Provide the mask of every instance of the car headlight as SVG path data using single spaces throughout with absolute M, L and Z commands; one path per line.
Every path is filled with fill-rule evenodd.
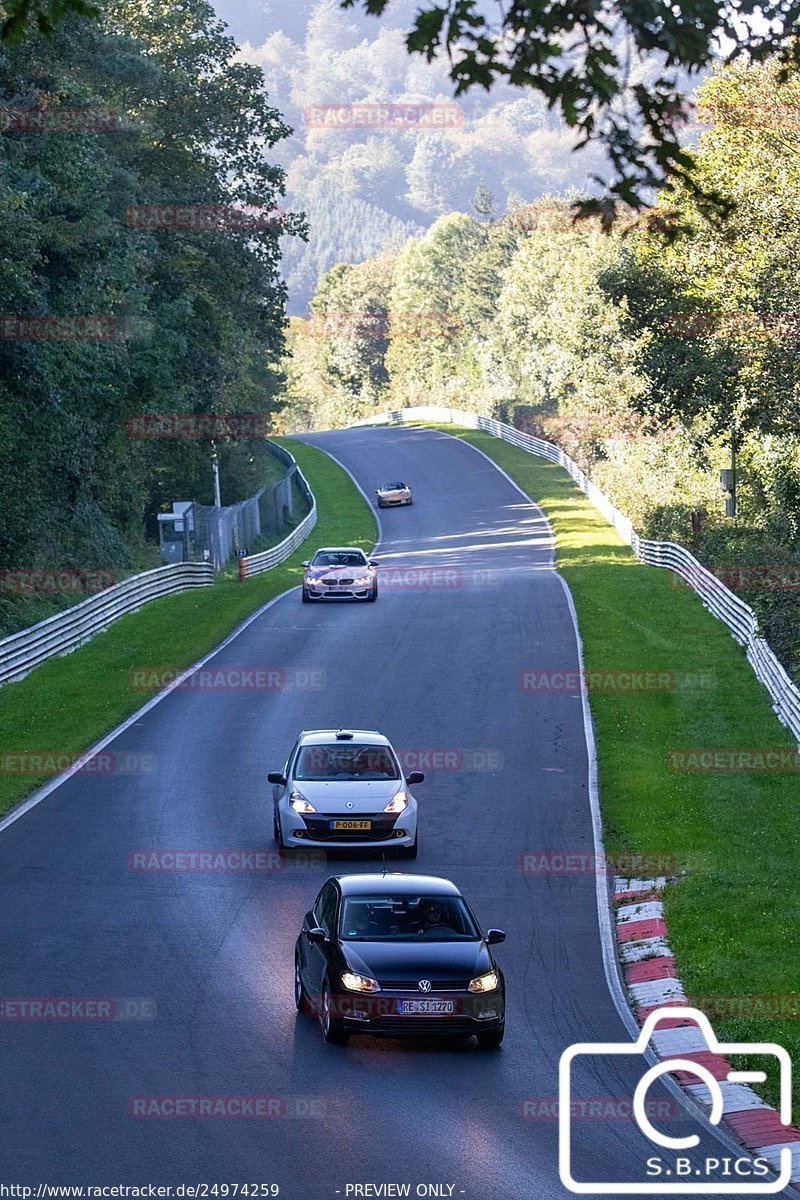
M 493 970 L 479 977 L 472 979 L 468 986 L 469 991 L 475 993 L 482 993 L 491 992 L 497 989 L 499 981 L 497 973 Z
M 315 813 L 316 810 L 299 791 L 293 791 L 290 796 L 289 801 L 289 807 L 298 813 Z
M 397 791 L 383 810 L 388 813 L 402 813 L 408 806 L 408 797 L 406 792 L 402 789 Z
M 353 972 L 344 972 L 341 977 L 342 985 L 349 990 L 359 992 L 375 992 L 380 990 L 380 986 L 376 980 L 370 977 L 366 977 Z
M 371 581 L 371 575 L 366 575 L 362 577 L 354 580 L 354 586 L 367 586 Z

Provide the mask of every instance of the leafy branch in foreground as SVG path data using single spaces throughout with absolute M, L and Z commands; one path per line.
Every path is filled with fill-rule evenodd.
M 698 179 L 695 156 L 680 142 L 690 111 L 686 80 L 720 59 L 720 46 L 726 46 L 726 61 L 747 58 L 757 61 L 778 53 L 787 76 L 800 66 L 800 44 L 796 35 L 800 12 L 800 0 L 717 2 L 710 0 L 616 0 L 512 0 L 498 5 L 499 20 L 487 18 L 478 0 L 447 0 L 420 9 L 406 39 L 408 50 L 431 60 L 445 53 L 457 96 L 478 85 L 488 91 L 499 81 L 538 91 L 578 135 L 578 148 L 592 141 L 603 144 L 611 165 L 610 179 L 590 176 L 604 195 L 579 205 L 579 215 L 597 215 L 612 223 L 619 204 L 644 208 L 654 189 L 679 185 L 687 188 L 709 215 L 726 215 L 730 209 L 724 196 Z M 339 0 L 345 10 L 360 3 L 367 12 L 380 17 L 387 9 L 389 0 Z

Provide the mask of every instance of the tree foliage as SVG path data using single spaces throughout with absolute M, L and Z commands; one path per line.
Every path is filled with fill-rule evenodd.
M 279 234 L 303 231 L 298 217 L 278 217 L 284 178 L 267 154 L 289 131 L 265 94 L 258 69 L 235 61 L 236 48 L 204 0 L 121 0 L 106 7 L 100 24 L 66 16 L 47 39 L 31 36 L 3 47 L 0 59 L 0 103 L 7 110 L 112 114 L 101 127 L 5 130 L 0 147 L 0 312 L 7 319 L 32 315 L 105 318 L 114 335 L 100 340 L 0 339 L 0 434 L 5 452 L 0 562 L 21 567 L 103 566 L 124 569 L 147 555 L 142 538 L 155 530 L 154 511 L 175 498 L 211 499 L 208 441 L 135 441 L 126 434 L 127 419 L 141 412 L 271 412 L 280 404 L 284 289 L 279 277 Z M 277 215 L 262 228 L 150 228 L 130 219 L 132 206 L 250 205 Z M 222 481 L 252 482 L 251 450 L 231 443 L 221 446 Z
M 725 45 L 729 61 L 746 56 L 755 62 L 780 52 L 782 69 L 795 71 L 800 61 L 796 32 L 800 11 L 799 0 L 777 0 L 739 5 L 703 0 L 678 0 L 668 5 L 642 0 L 597 3 L 512 0 L 495 16 L 478 0 L 447 0 L 420 8 L 405 41 L 409 50 L 431 61 L 445 56 L 457 96 L 477 87 L 490 90 L 499 80 L 537 92 L 579 133 L 582 144 L 598 140 L 606 149 L 613 169 L 612 180 L 595 179 L 608 193 L 583 208 L 610 217 L 617 202 L 639 207 L 652 187 L 682 181 L 702 203 L 724 208 L 724 194 L 697 175 L 693 155 L 681 143 L 680 132 L 688 111 L 682 71 L 694 74 L 708 68 L 718 58 L 720 45 Z M 386 12 L 390 0 L 340 0 L 343 9 L 359 7 L 378 17 Z M 659 66 L 651 78 L 643 78 L 642 66 L 655 62 Z
M 605 233 L 599 218 L 573 224 L 569 199 L 540 198 L 531 204 L 514 203 L 500 219 L 492 219 L 483 196 L 480 220 L 452 213 L 398 251 L 391 291 L 385 385 L 353 396 L 359 412 L 418 403 L 443 404 L 494 415 L 562 445 L 647 535 L 686 543 L 735 584 L 758 614 L 767 636 L 794 674 L 800 678 L 798 573 L 800 569 L 800 367 L 800 84 L 782 81 L 779 62 L 716 70 L 700 91 L 698 107 L 706 124 L 697 152 L 700 181 L 737 204 L 722 227 L 708 222 L 694 189 L 687 185 L 662 198 L 646 224 L 628 220 Z M 446 333 L 422 327 L 413 338 L 393 332 L 401 314 L 445 311 L 453 318 Z M 736 521 L 726 518 L 718 471 L 728 466 L 733 442 L 739 468 Z M 310 371 L 305 380 L 306 418 L 313 422 L 319 382 Z M 787 568 L 787 586 L 762 586 L 761 567 Z M 667 235 L 672 219 L 691 232 L 677 242 Z

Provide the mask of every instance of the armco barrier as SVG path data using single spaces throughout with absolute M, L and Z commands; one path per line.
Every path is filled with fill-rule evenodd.
M 290 556 L 305 539 L 314 527 L 317 520 L 316 500 L 311 489 L 291 455 L 284 451 L 296 467 L 295 476 L 299 487 L 310 503 L 309 512 L 287 538 L 277 545 L 256 555 L 244 556 L 239 559 L 239 577 L 240 581 L 278 565 Z
M 138 609 L 150 600 L 198 586 L 213 585 L 214 569 L 211 563 L 169 564 L 134 576 L 32 626 L 0 641 L 0 684 L 21 679 L 50 656 L 66 654 L 82 645 L 121 617 Z M 309 513 L 291 534 L 279 544 L 262 553 L 240 559 L 239 578 L 243 579 L 276 565 L 290 556 L 315 525 L 317 518 L 316 502 L 309 486 L 290 454 L 278 447 L 287 464 L 295 467 L 298 484 L 312 506 Z
M 728 626 L 736 640 L 745 647 L 748 660 L 756 675 L 770 694 L 774 711 L 800 742 L 800 693 L 766 641 L 759 636 L 757 619 L 752 609 L 729 589 L 686 549 L 674 543 L 644 539 L 637 534 L 630 520 L 615 507 L 564 451 L 552 443 L 521 432 L 504 422 L 460 410 L 423 406 L 419 406 L 380 414 L 356 423 L 360 425 L 430 421 L 440 423 L 452 423 L 486 432 L 520 448 L 562 466 L 606 519 L 612 524 L 642 562 L 674 571 L 681 576 L 700 597 L 705 607 Z
M 138 609 L 150 600 L 199 586 L 212 585 L 214 576 L 213 566 L 205 563 L 184 563 L 168 565 L 138 574 L 32 626 L 0 640 L 0 685 L 22 678 L 36 666 L 51 656 L 66 654 L 82 645 L 121 617 Z

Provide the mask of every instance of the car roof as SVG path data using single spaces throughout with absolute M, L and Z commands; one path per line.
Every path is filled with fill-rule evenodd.
M 344 745 L 356 740 L 360 743 L 383 745 L 389 745 L 388 738 L 377 731 L 350 729 L 323 729 L 321 730 L 303 730 L 300 735 L 300 741 L 304 744 L 326 744 L 337 739 L 337 734 L 348 733 L 350 737 L 340 739 Z
M 326 547 L 319 547 L 315 553 L 337 553 L 344 552 L 364 554 L 366 556 L 364 551 L 361 548 L 352 546 L 330 546 Z
M 422 893 L 446 896 L 460 896 L 459 889 L 450 881 L 441 877 L 397 872 L 384 874 L 368 873 L 334 876 L 340 887 L 343 895 L 351 896 L 369 894 L 415 894 Z

